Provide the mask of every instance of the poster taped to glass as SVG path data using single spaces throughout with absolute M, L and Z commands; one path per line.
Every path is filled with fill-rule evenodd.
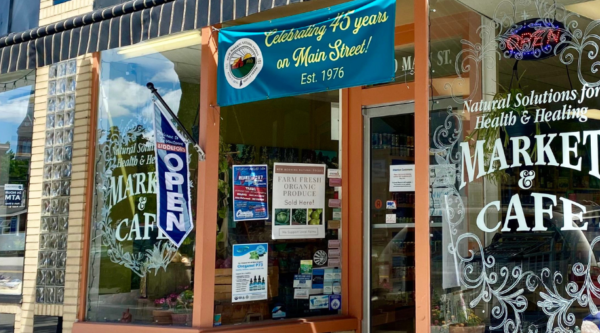
M 233 201 L 234 221 L 265 220 L 269 218 L 268 211 L 268 201 L 267 197 L 268 183 L 268 169 L 267 165 L 234 165 L 232 170 L 233 176 Z
M 273 222 L 272 239 L 288 239 L 325 238 L 325 233 L 324 219 L 325 197 L 326 166 L 321 164 L 309 164 L 275 163 L 273 174 Z
M 239 244 L 233 245 L 233 252 L 232 265 L 233 269 L 232 276 L 232 303 L 261 300 L 267 299 L 268 273 L 268 243 L 260 243 L 258 244 Z

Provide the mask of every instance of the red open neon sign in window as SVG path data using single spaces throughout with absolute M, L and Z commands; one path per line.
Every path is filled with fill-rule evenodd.
M 504 37 L 503 41 L 506 51 L 509 56 L 519 60 L 537 60 L 542 59 L 556 55 L 564 45 L 561 41 L 561 36 L 563 41 L 567 39 L 568 35 L 564 34 L 564 25 L 559 22 L 548 22 L 541 19 L 531 19 L 515 24 L 521 28 L 514 31 L 510 34 Z

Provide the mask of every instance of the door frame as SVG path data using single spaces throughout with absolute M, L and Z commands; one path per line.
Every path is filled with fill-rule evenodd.
M 415 244 L 416 248 L 415 263 L 415 273 L 419 278 L 415 281 L 416 331 L 426 333 L 430 332 L 430 282 L 429 215 L 429 90 L 425 88 L 425 95 L 418 99 L 419 92 L 417 83 L 410 82 L 374 87 L 360 87 L 343 89 L 341 94 L 342 126 L 342 151 L 343 179 L 342 188 L 342 224 L 345 231 L 342 237 L 342 246 L 347 246 L 346 257 L 342 260 L 348 268 L 342 271 L 343 280 L 353 287 L 342 287 L 344 296 L 348 301 L 343 303 L 343 312 L 360 319 L 358 333 L 369 332 L 369 309 L 366 304 L 370 302 L 369 296 L 364 288 L 369 280 L 368 274 L 370 260 L 364 250 L 368 234 L 364 231 L 365 205 L 365 168 L 365 138 L 367 131 L 363 107 L 370 107 L 414 103 L 415 125 L 415 163 L 416 167 L 415 194 Z M 414 76 L 428 87 L 427 81 L 423 82 L 423 71 L 417 71 Z M 361 258 L 362 264 L 353 266 L 348 258 Z M 360 290 L 354 286 L 361 286 Z
M 370 332 L 371 322 L 370 309 L 371 311 L 371 250 L 371 230 L 369 222 L 371 210 L 370 185 L 371 177 L 371 158 L 370 154 L 371 144 L 371 129 L 370 120 L 376 118 L 415 113 L 414 101 L 408 100 L 398 102 L 373 105 L 366 105 L 362 106 L 363 126 L 364 130 L 363 135 L 363 222 L 362 232 L 364 237 L 363 246 L 363 259 L 362 263 L 363 269 L 363 309 L 362 332 Z M 370 110 L 375 112 L 369 113 Z
M 430 74 L 428 70 L 421 70 L 429 67 L 429 0 L 414 0 L 414 23 L 396 31 L 396 44 L 414 44 L 415 68 L 414 82 L 400 83 L 375 87 L 358 87 L 343 89 L 340 100 L 341 104 L 342 134 L 342 154 L 341 163 L 343 167 L 342 186 L 342 225 L 344 231 L 342 235 L 342 246 L 346 248 L 342 262 L 342 280 L 347 282 L 342 288 L 342 293 L 345 300 L 342 304 L 342 313 L 357 318 L 360 322 L 356 333 L 363 333 L 363 324 L 365 320 L 364 303 L 371 300 L 364 299 L 364 291 L 355 286 L 363 286 L 365 263 L 359 265 L 351 264 L 350 258 L 364 258 L 364 232 L 363 228 L 364 208 L 364 161 L 363 157 L 364 143 L 364 118 L 362 114 L 362 106 L 367 106 L 414 101 L 415 119 L 415 165 L 421 166 L 415 170 L 415 193 L 427 193 L 426 197 L 416 195 L 415 202 L 415 275 L 419 277 L 415 282 L 416 300 L 416 331 L 420 333 L 429 333 L 431 320 L 430 281 L 429 214 L 429 107 L 431 94 L 436 94 L 431 89 Z

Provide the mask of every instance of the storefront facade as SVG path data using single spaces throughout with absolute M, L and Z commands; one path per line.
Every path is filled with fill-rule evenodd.
M 258 57 L 251 46 L 230 57 L 221 43 L 256 37 L 261 28 L 286 17 L 286 29 L 303 29 L 317 37 L 319 24 L 293 25 L 356 2 L 332 0 L 308 1 L 130 1 L 102 9 L 92 0 L 74 0 L 58 4 L 42 0 L 39 31 L 0 38 L 0 126 L 6 127 L 7 139 L 0 138 L 0 177 L 4 201 L 0 201 L 0 236 L 11 240 L 0 244 L 0 314 L 3 322 L 15 321 L 10 332 L 34 332 L 50 319 L 63 332 L 208 332 L 213 331 L 290 332 L 598 332 L 600 287 L 597 269 L 600 110 L 598 65 L 599 19 L 597 2 L 529 0 L 481 1 L 457 0 L 398 0 L 392 3 L 388 28 L 383 14 L 361 23 L 345 10 L 356 35 L 371 27 L 394 55 L 383 65 L 379 54 L 361 54 L 362 65 L 312 74 L 294 73 L 286 80 L 265 81 L 255 94 L 243 95 L 248 73 L 269 73 L 271 50 L 281 46 L 283 38 L 267 40 Z M 186 210 L 190 219 L 174 224 L 184 232 L 177 236 L 160 229 L 158 153 L 156 118 L 168 111 L 146 86 L 150 81 L 182 125 L 171 125 L 199 147 L 187 146 Z M 366 77 L 384 70 L 387 79 L 351 84 L 356 75 Z M 244 256 L 261 263 L 254 271 L 242 272 Z M 311 90 L 309 84 L 335 80 L 341 85 Z M 239 86 L 223 94 L 223 84 Z

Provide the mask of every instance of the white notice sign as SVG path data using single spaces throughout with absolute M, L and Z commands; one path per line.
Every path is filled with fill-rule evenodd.
M 272 239 L 291 239 L 324 238 L 325 234 L 324 214 L 325 202 L 326 166 L 322 164 L 309 164 L 275 163 L 273 169 L 273 195 L 272 214 L 273 220 Z
M 396 223 L 397 216 L 395 215 L 397 214 L 386 214 L 386 223 Z
M 389 192 L 411 192 L 415 191 L 415 165 L 390 165 Z

